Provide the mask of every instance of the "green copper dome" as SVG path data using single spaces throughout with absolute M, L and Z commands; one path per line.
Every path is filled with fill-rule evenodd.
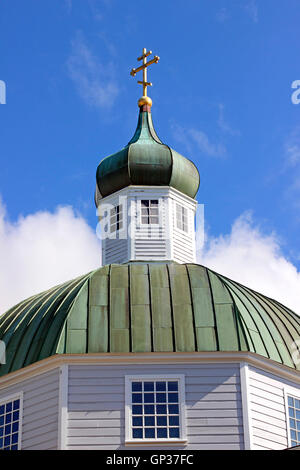
M 96 179 L 97 184 L 96 193 L 97 198 L 105 197 L 121 189 L 130 185 L 135 185 L 170 186 L 193 198 L 195 197 L 199 187 L 200 181 L 200 177 L 196 166 L 190 161 L 160 141 L 154 129 L 150 111 L 143 111 L 141 107 L 137 128 L 133 137 L 127 145 L 120 151 L 103 159 L 97 168 Z
M 0 375 L 14 371 L 40 360 L 56 354 L 73 353 L 186 352 L 207 351 L 249 351 L 265 357 L 294 369 L 300 369 L 300 364 L 295 363 L 295 342 L 300 336 L 300 317 L 279 303 L 210 270 L 198 264 L 154 263 L 131 263 L 122 265 L 107 265 L 90 273 L 27 299 L 9 310 L 0 319 L 0 339 L 6 343 L 6 364 L 0 365 Z

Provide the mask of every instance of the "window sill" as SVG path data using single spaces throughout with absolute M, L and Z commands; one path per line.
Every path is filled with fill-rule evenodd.
M 154 446 L 160 445 L 167 446 L 165 445 L 170 445 L 170 446 L 174 445 L 178 445 L 182 446 L 187 444 L 187 439 L 183 439 L 163 440 L 165 439 L 159 440 L 141 440 L 138 439 L 134 440 L 129 440 L 125 441 L 125 446 L 151 446 L 156 445 Z

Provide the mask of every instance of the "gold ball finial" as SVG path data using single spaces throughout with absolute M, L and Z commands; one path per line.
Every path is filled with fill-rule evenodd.
M 152 99 L 150 97 L 146 96 L 142 96 L 138 101 L 138 106 L 141 107 L 145 105 L 149 106 L 150 108 L 152 105 Z

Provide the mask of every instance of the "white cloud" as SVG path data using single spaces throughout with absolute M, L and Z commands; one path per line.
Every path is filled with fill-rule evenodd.
M 240 135 L 240 131 L 236 130 L 238 129 L 233 129 L 230 125 L 225 119 L 224 114 L 224 104 L 221 103 L 218 105 L 219 109 L 219 113 L 218 120 L 217 122 L 220 129 L 226 134 L 233 135 L 231 136 Z
M 224 7 L 221 8 L 221 9 L 217 11 L 216 18 L 218 22 L 223 23 L 230 19 L 231 17 L 230 12 L 229 14 L 228 8 Z
M 20 218 L 14 224 L 8 221 L 3 204 L 0 204 L 0 314 L 20 301 L 30 296 L 77 277 L 101 266 L 101 246 L 95 232 L 80 215 L 77 215 L 71 207 L 60 207 L 54 212 L 42 211 Z M 198 255 L 198 262 L 228 277 L 281 302 L 300 314 L 300 271 L 283 255 L 280 242 L 275 233 L 265 235 L 260 228 L 255 226 L 250 214 L 246 212 L 233 223 L 231 233 L 214 238 L 208 237 L 203 250 Z
M 215 143 L 210 140 L 207 134 L 203 131 L 195 128 L 187 129 L 184 128 L 174 123 L 171 125 L 174 137 L 177 141 L 182 143 L 186 146 L 187 150 L 191 153 L 192 145 L 196 146 L 202 153 L 208 156 L 215 157 L 224 157 L 226 154 L 226 150 L 225 146 L 221 143 Z
M 18 222 L 12 223 L 7 220 L 4 206 L 0 203 L 0 314 L 4 313 L 9 307 L 30 296 L 93 270 L 101 266 L 101 247 L 95 233 L 81 216 L 75 214 L 71 207 L 60 207 L 53 213 L 45 211 L 18 218 Z
M 98 58 L 94 56 L 92 52 L 86 43 L 82 33 L 78 32 L 76 37 L 72 42 L 72 52 L 67 62 L 68 71 L 70 77 L 73 81 L 78 92 L 81 97 L 87 104 L 100 108 L 110 108 L 114 103 L 119 93 L 119 91 L 115 77 L 115 71 L 113 61 L 104 64 L 100 62 Z
M 253 22 L 257 23 L 258 21 L 258 8 L 257 4 L 255 0 L 251 0 L 246 3 L 245 7 L 244 7 L 246 12 Z
M 285 143 L 284 148 L 285 156 L 285 160 L 288 166 L 292 166 L 293 167 L 299 164 L 300 162 L 300 127 L 296 127 L 290 134 L 286 140 Z
M 250 212 L 243 214 L 233 223 L 231 233 L 227 235 L 221 235 L 215 238 L 208 238 L 202 252 L 198 253 L 198 262 L 220 273 L 282 303 L 300 314 L 300 273 L 294 265 L 283 255 L 280 242 L 274 233 L 265 235 L 261 229 L 254 225 Z

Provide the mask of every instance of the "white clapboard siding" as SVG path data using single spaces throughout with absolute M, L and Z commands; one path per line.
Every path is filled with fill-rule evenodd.
M 300 391 L 300 387 L 286 380 L 253 367 L 249 367 L 249 406 L 250 422 L 252 438 L 252 449 L 268 449 L 273 450 L 288 448 L 287 421 L 287 417 L 284 391 L 286 386 L 292 389 L 299 395 Z
M 170 187 L 138 187 L 130 186 L 105 198 L 100 201 L 101 213 L 109 213 L 111 207 L 122 204 L 123 210 L 123 229 L 118 234 L 118 238 L 103 238 L 102 244 L 102 259 L 104 264 L 117 263 L 124 263 L 130 260 L 172 260 L 180 263 L 195 262 L 195 234 L 194 219 L 197 202 Z M 155 225 L 141 224 L 141 199 L 152 200 L 156 198 L 159 202 L 159 224 Z M 187 233 L 177 228 L 176 221 L 176 204 L 179 204 L 187 209 L 189 229 Z M 113 237 L 117 234 L 113 233 Z
M 168 449 L 244 449 L 243 424 L 239 369 L 238 365 L 232 364 L 181 364 L 157 365 L 153 364 L 120 366 L 116 365 L 103 366 L 105 365 L 70 365 L 69 372 L 67 445 L 67 449 L 82 449 L 101 450 L 126 449 L 125 444 L 125 375 L 152 375 L 183 374 L 185 378 L 186 406 L 187 444 L 183 446 L 168 446 Z M 152 444 L 151 449 L 161 448 Z
M 195 262 L 195 246 L 194 248 L 195 241 L 194 218 L 194 211 L 192 207 L 188 204 L 177 197 L 172 197 L 172 206 L 173 243 L 173 247 L 174 259 L 180 263 L 191 262 Z M 188 217 L 188 232 L 184 232 L 177 227 L 176 212 L 176 207 L 177 203 L 186 208 Z
M 59 372 L 57 368 L 51 371 L 20 382 L 17 384 L 0 389 L 0 399 L 22 392 L 23 394 L 23 410 L 22 425 L 21 446 L 22 450 L 44 450 L 57 449 L 58 433 L 58 414 L 59 392 Z
M 103 240 L 103 264 L 113 264 L 113 263 L 117 264 L 122 262 L 128 258 L 128 243 L 127 239 L 108 239 Z

